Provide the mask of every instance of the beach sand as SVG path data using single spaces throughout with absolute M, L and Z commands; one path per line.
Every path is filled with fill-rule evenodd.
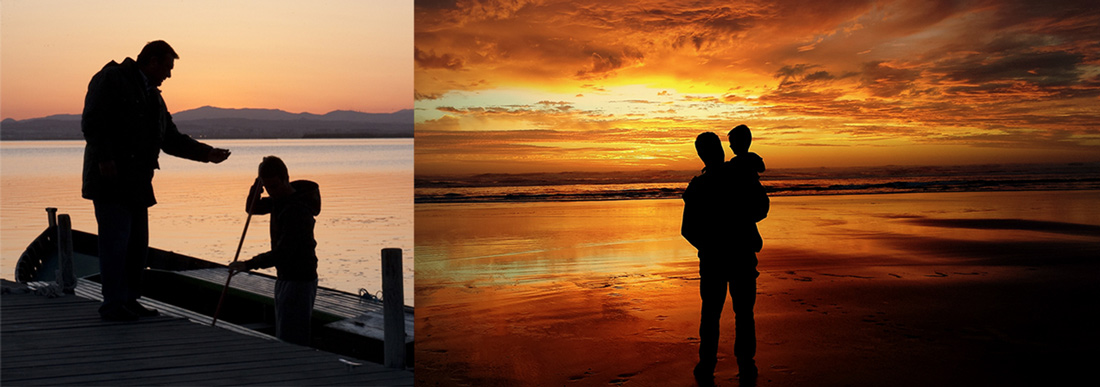
M 770 216 L 759 225 L 766 241 L 760 259 L 756 309 L 758 386 L 796 386 L 1057 385 L 1093 376 L 1100 336 L 1095 328 L 1100 312 L 1100 191 L 1064 191 L 775 197 Z M 417 205 L 416 213 L 417 385 L 596 385 L 695 386 L 691 371 L 697 359 L 699 305 L 696 251 L 678 235 L 682 203 L 676 199 L 603 202 Z M 732 349 L 734 316 L 728 302 L 723 314 L 717 385 L 739 385 Z

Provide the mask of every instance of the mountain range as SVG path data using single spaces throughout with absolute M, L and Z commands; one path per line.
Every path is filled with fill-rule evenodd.
M 173 121 L 181 132 L 198 139 L 345 138 L 413 138 L 413 109 L 405 109 L 390 113 L 367 113 L 343 110 L 334 111 L 321 115 L 310 113 L 292 113 L 276 109 L 231 109 L 206 106 L 172 114 Z M 44 117 L 20 120 L 6 119 L 0 122 L 0 140 L 78 140 L 83 138 L 80 126 L 81 114 L 60 114 Z

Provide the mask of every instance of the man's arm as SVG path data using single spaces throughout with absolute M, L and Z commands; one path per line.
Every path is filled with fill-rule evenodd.
M 708 203 L 705 190 L 709 187 L 701 187 L 704 183 L 702 176 L 697 176 L 690 181 L 682 196 L 684 204 L 681 227 L 681 235 L 695 248 L 701 250 L 705 248 L 707 243 L 711 241 L 713 233 L 709 231 L 713 226 L 708 220 L 707 213 L 714 213 L 715 208 L 708 208 L 717 204 L 712 201 Z
M 171 117 L 162 101 L 161 106 L 166 117 L 166 124 L 164 140 L 161 148 L 167 153 L 174 156 L 197 161 L 219 163 L 229 158 L 230 152 L 225 149 L 215 148 L 195 140 L 189 136 L 179 132 Z

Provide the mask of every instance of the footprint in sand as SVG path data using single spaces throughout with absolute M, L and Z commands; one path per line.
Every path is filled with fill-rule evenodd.
M 860 321 L 876 324 L 874 325 L 884 326 L 887 324 L 885 323 L 891 320 L 884 318 L 885 312 L 881 312 L 876 312 L 877 315 L 867 315 Z
M 807 307 L 806 312 L 816 312 L 819 307 L 817 304 L 806 302 L 802 299 L 791 299 L 792 302 L 796 302 L 803 306 Z M 823 311 L 822 314 L 828 314 L 828 311 Z M 816 300 L 820 301 L 823 299 L 819 298 Z M 837 304 L 832 304 L 835 305 Z
M 615 385 L 621 385 L 629 382 L 631 377 L 635 376 L 638 373 L 626 373 L 618 375 L 616 378 L 610 380 L 608 384 Z
M 772 370 L 777 372 L 782 373 L 789 375 L 793 375 L 794 373 L 795 372 L 788 367 L 783 365 L 774 365 L 770 367 Z
M 580 375 L 575 375 L 568 378 L 572 382 L 583 380 L 594 374 L 591 370 L 591 368 L 590 367 L 587 371 Z
M 813 278 L 808 276 L 802 276 L 798 275 L 795 271 L 787 271 L 786 274 L 793 276 L 793 278 L 783 277 L 777 277 L 784 280 L 788 279 L 792 279 L 797 281 L 806 282 L 810 282 L 814 279 Z

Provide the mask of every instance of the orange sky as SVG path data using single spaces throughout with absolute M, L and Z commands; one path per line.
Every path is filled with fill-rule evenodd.
M 701 168 L 691 141 L 703 130 L 724 133 L 741 122 L 753 128 L 754 148 L 773 168 L 893 164 L 924 165 L 991 163 L 1100 161 L 1100 27 L 1100 9 L 1091 1 L 764 1 L 622 2 L 489 0 L 485 1 L 417 1 L 415 12 L 416 169 L 418 174 L 498 172 Z
M 413 9 L 411 2 L 378 0 L 324 1 L 92 1 L 4 0 L 0 5 L 0 117 L 22 119 L 58 114 L 80 114 L 89 78 L 106 63 L 136 56 L 146 42 L 161 39 L 170 43 L 180 56 L 171 79 L 165 80 L 162 90 L 170 111 L 180 111 L 208 105 L 229 108 L 269 108 L 322 114 L 335 110 L 390 112 L 413 107 L 412 35 Z

